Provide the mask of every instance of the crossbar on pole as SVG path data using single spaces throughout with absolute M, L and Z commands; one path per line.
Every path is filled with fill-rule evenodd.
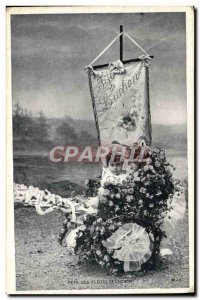
M 123 34 L 121 34 L 123 31 L 123 25 L 120 25 L 120 35 L 121 33 L 120 38 L 120 59 L 122 63 L 123 61 Z

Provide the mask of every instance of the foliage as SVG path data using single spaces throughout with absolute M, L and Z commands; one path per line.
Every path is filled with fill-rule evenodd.
M 98 190 L 100 187 L 100 181 L 101 177 L 100 176 L 95 179 L 89 179 L 85 181 L 86 190 L 85 192 L 85 196 L 88 197 L 92 197 L 96 195 L 98 191 Z
M 72 142 L 77 139 L 77 136 L 74 130 L 74 128 L 69 125 L 68 122 L 64 121 L 63 121 L 61 125 L 56 129 L 56 133 L 57 133 L 59 137 L 65 139 L 67 143 L 70 142 Z
M 48 124 L 46 119 L 43 113 L 41 112 L 40 111 L 39 117 L 35 118 L 32 117 L 32 113 L 28 114 L 26 110 L 23 110 L 21 106 L 17 103 L 16 108 L 13 114 L 13 133 L 14 137 L 20 137 L 24 139 L 42 140 L 46 140 L 48 137 Z
M 82 123 L 75 121 L 70 117 L 66 117 L 60 122 L 61 120 L 47 119 L 45 115 L 42 111 L 33 116 L 32 112 L 25 109 L 18 103 L 13 107 L 13 131 L 14 139 L 20 140 L 21 139 L 29 141 L 34 140 L 42 141 L 50 139 L 52 140 L 53 135 L 54 142 L 66 144 L 70 143 L 78 145 L 86 145 L 90 144 L 97 145 L 97 138 L 87 131 L 87 129 L 80 131 Z
M 30 117 L 22 115 L 15 115 L 13 118 L 13 132 L 14 136 L 26 137 L 30 137 L 30 138 L 34 136 L 34 131 L 35 133 L 34 127 L 34 123 L 32 119 Z

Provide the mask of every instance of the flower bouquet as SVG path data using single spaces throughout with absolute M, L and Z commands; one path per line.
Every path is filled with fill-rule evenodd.
M 135 110 L 134 112 L 126 113 L 121 116 L 120 117 L 118 120 L 118 126 L 121 127 L 121 128 L 126 130 L 130 130 L 130 131 L 135 129 L 136 127 L 136 119 L 138 116 L 137 112 Z

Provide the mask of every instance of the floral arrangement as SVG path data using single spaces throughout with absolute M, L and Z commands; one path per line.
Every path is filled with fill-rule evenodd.
M 157 266 L 159 262 L 160 243 L 165 234 L 161 228 L 162 223 L 170 209 L 169 205 L 177 188 L 171 172 L 172 167 L 166 160 L 165 152 L 160 149 L 148 153 L 150 156 L 146 162 L 139 162 L 132 165 L 132 170 L 121 186 L 113 185 L 109 183 L 104 188 L 100 187 L 98 183 L 92 185 L 92 194 L 94 194 L 94 188 L 96 185 L 96 194 L 98 190 L 99 199 L 98 212 L 96 216 L 86 215 L 82 226 L 76 231 L 75 235 L 74 253 L 80 256 L 80 261 L 94 261 L 101 267 L 106 269 L 109 274 L 122 274 L 125 272 L 144 272 Z M 73 223 L 70 222 L 71 215 L 66 213 L 65 227 L 69 230 L 75 228 Z
M 43 191 L 36 187 L 14 184 L 14 194 L 15 202 L 21 203 L 27 205 L 35 206 L 37 213 L 41 215 L 52 212 L 58 209 L 62 211 L 65 215 L 62 229 L 59 235 L 58 240 L 61 245 L 65 244 L 71 253 L 79 255 L 80 261 L 87 261 L 96 263 L 110 274 L 117 274 L 145 272 L 159 266 L 160 243 L 164 237 L 170 236 L 172 229 L 174 230 L 177 220 L 183 217 L 185 211 L 184 186 L 180 181 L 174 181 L 171 170 L 174 167 L 168 163 L 166 159 L 165 152 L 161 149 L 152 151 L 148 148 L 148 158 L 142 160 L 136 160 L 131 166 L 131 171 L 121 177 L 122 181 L 106 181 L 102 184 L 101 177 L 86 182 L 87 189 L 84 195 L 76 195 L 73 191 L 70 198 L 63 198 L 46 190 Z

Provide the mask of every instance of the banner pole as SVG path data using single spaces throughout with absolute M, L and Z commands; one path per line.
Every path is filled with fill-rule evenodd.
M 122 63 L 123 61 L 123 34 L 121 34 L 120 37 L 120 59 Z M 120 25 L 120 33 L 124 32 L 123 31 L 123 25 Z
M 96 108 L 95 99 L 92 85 L 91 74 L 91 70 L 89 70 L 88 75 L 89 82 L 90 94 L 91 94 L 92 104 L 94 116 L 97 132 L 97 135 L 99 146 L 101 146 L 100 129 L 99 128 L 98 118 Z

